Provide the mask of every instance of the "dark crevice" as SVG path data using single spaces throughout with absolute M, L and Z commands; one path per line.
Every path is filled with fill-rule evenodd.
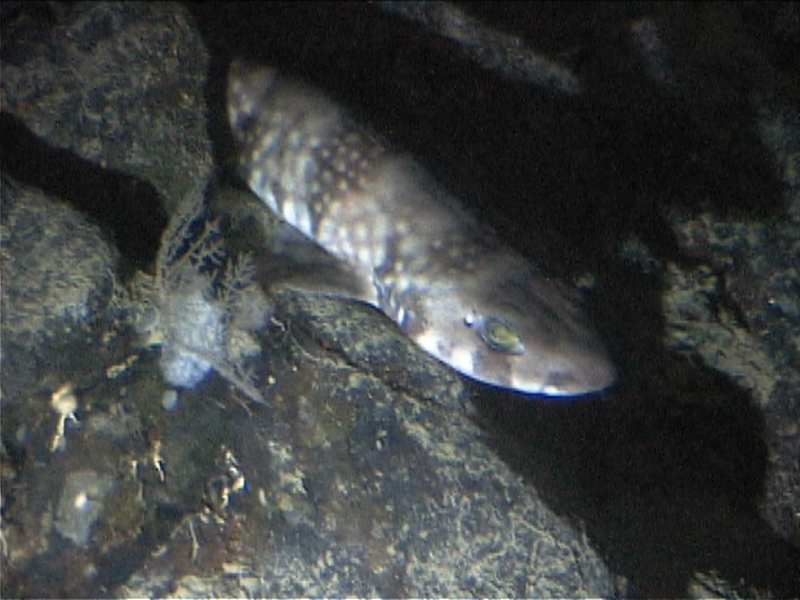
M 138 267 L 143 267 L 154 260 L 158 249 L 161 231 L 166 227 L 168 217 L 157 191 L 151 184 L 126 174 L 89 163 L 67 150 L 55 149 L 34 135 L 19 119 L 8 113 L 0 113 L 0 170 L 20 183 L 41 189 L 48 196 L 68 203 L 110 234 L 122 255 Z

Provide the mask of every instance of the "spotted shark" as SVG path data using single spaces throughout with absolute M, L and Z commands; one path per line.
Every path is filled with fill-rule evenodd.
M 450 367 L 476 381 L 529 394 L 567 397 L 600 391 L 615 381 L 616 369 L 581 307 L 577 292 L 548 277 L 517 253 L 504 246 L 493 232 L 482 225 L 411 157 L 392 150 L 377 134 L 351 117 L 346 110 L 317 89 L 283 75 L 273 68 L 234 61 L 228 73 L 227 111 L 242 174 L 252 192 L 280 218 L 348 266 L 369 291 L 358 299 L 372 304 L 394 321 L 418 346 Z

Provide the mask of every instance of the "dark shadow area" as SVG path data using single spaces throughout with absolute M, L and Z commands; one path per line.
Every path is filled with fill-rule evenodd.
M 0 116 L 0 167 L 3 172 L 21 183 L 39 188 L 53 198 L 67 202 L 112 235 L 120 252 L 137 267 L 143 268 L 154 260 L 158 249 L 160 235 L 167 223 L 167 216 L 157 192 L 152 185 L 128 175 L 89 163 L 69 151 L 56 149 L 39 139 L 13 115 L 3 112 Z
M 157 543 L 163 543 L 169 538 L 165 537 L 149 544 L 129 544 L 123 548 L 102 553 L 97 558 L 98 580 L 92 581 L 86 579 L 82 573 L 76 573 L 70 564 L 75 560 L 73 546 L 69 543 L 54 536 L 53 547 L 51 551 L 35 558 L 25 571 L 16 571 L 8 580 L 3 582 L 3 589 L 27 598 L 39 597 L 66 598 L 89 597 L 98 596 L 100 590 L 114 589 L 126 580 L 134 571 L 140 567 Z M 174 527 L 175 523 L 164 518 L 162 522 Z M 19 582 L 13 575 L 25 575 Z
M 766 473 L 767 457 L 763 417 L 747 393 L 711 370 L 687 365 L 681 357 L 664 355 L 658 384 L 636 380 L 600 396 L 575 402 L 500 398 L 488 392 L 479 402 L 481 421 L 499 455 L 537 489 L 549 507 L 585 529 L 592 545 L 604 556 L 613 572 L 625 576 L 635 597 L 683 597 L 694 574 L 716 570 L 726 582 L 745 582 L 781 597 L 796 597 L 799 591 L 800 552 L 778 537 L 759 516 L 757 510 Z

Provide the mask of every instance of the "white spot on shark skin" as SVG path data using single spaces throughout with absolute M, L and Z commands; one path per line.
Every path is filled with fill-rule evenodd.
M 461 347 L 453 347 L 449 341 L 443 338 L 441 334 L 430 329 L 414 337 L 416 343 L 433 356 L 464 374 L 470 376 L 475 376 L 473 351 L 469 348 Z
M 308 208 L 305 204 L 296 204 L 296 226 L 301 232 L 308 236 L 313 236 L 313 229 L 312 220 Z
M 290 170 L 286 169 L 280 174 L 280 186 L 284 194 L 302 198 L 305 192 L 305 187 L 303 182 L 294 174 Z M 286 202 L 286 198 L 284 198 L 284 203 Z
M 345 234 L 339 241 L 338 245 L 336 245 L 332 248 L 332 252 L 337 255 L 341 258 L 343 257 L 347 260 L 351 260 L 354 258 L 355 250 L 348 237 Z
M 511 380 L 511 386 L 520 389 L 524 390 L 528 393 L 539 394 L 543 394 L 548 396 L 561 397 L 571 394 L 565 393 L 563 389 L 557 385 L 549 384 L 545 382 L 535 382 L 528 378 L 521 378 L 512 373 Z
M 294 201 L 290 200 L 284 200 L 281 213 L 284 219 L 290 224 L 296 227 L 298 222 L 296 210 L 296 205 Z
M 372 257 L 372 253 L 369 248 L 365 246 L 360 246 L 357 252 L 358 260 L 362 263 L 368 265 L 372 265 L 373 263 Z
M 399 274 L 396 281 L 396 289 L 399 294 L 405 293 L 411 286 L 412 282 L 407 276 L 403 274 Z
M 271 132 L 260 139 L 257 147 L 256 152 L 260 158 L 267 154 L 271 153 L 274 149 L 278 140 L 277 132 Z
M 372 251 L 372 264 L 374 265 L 381 266 L 385 264 L 386 258 L 386 250 L 382 243 L 374 243 Z
M 331 221 L 338 222 L 342 214 L 342 203 L 338 201 L 330 202 L 330 197 L 327 193 L 323 198 L 323 202 L 327 209 L 327 214 Z
M 448 362 L 459 371 L 465 374 L 470 375 L 475 374 L 473 352 L 468 348 L 457 347 L 453 348 Z
M 297 200 L 292 196 L 284 198 L 282 209 L 280 213 L 287 222 L 307 236 L 313 236 L 312 226 L 312 222 L 307 205 L 301 200 Z
M 415 341 L 425 350 L 429 353 L 438 358 L 442 358 L 442 347 L 446 347 L 447 343 L 442 338 L 440 334 L 435 331 L 429 329 L 413 337 Z
M 254 171 L 251 175 L 249 183 L 252 189 L 259 190 L 258 195 L 267 206 L 275 213 L 279 214 L 276 197 L 269 186 L 267 184 L 267 177 L 265 173 Z
M 356 241 L 359 242 L 365 242 L 368 238 L 369 233 L 366 224 L 363 222 L 358 222 L 353 229 L 353 233 Z
M 323 247 L 327 247 L 331 245 L 337 237 L 337 228 L 335 222 L 328 218 L 323 218 L 320 223 L 317 236 L 319 242 Z

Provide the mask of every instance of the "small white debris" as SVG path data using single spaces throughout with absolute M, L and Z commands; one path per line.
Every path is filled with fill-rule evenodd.
M 74 413 L 78 405 L 77 397 L 73 393 L 72 383 L 68 382 L 54 392 L 51 398 L 51 406 L 59 415 L 59 419 L 51 446 L 51 452 L 61 451 L 66 448 L 65 427 L 67 421 L 70 420 L 77 423 L 78 421 Z
M 89 542 L 93 527 L 104 511 L 104 501 L 107 496 L 114 488 L 115 484 L 112 475 L 99 474 L 91 470 L 84 470 L 71 473 L 66 477 L 56 513 L 54 525 L 56 530 L 63 536 L 81 547 L 87 547 Z
M 176 409 L 178 401 L 178 393 L 175 389 L 170 389 L 165 391 L 162 395 L 161 402 L 163 408 L 168 411 L 171 411 Z

